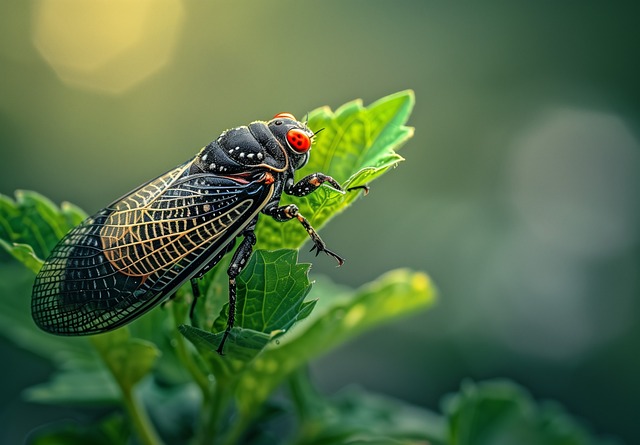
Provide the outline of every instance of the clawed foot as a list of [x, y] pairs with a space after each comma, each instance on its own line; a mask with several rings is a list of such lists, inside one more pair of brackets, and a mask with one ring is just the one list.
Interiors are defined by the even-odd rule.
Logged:
[[347, 188], [346, 191], [363, 190], [364, 192], [364, 196], [368, 195], [370, 188], [367, 184], [363, 185]]
[[321, 243], [315, 242], [313, 247], [310, 250], [310, 252], [316, 251], [315, 255], [317, 256], [320, 252], [323, 252], [328, 255], [332, 257], [338, 261], [338, 267], [342, 266], [344, 263], [344, 259], [332, 251], [326, 248], [326, 247], [323, 242], [319, 242]]

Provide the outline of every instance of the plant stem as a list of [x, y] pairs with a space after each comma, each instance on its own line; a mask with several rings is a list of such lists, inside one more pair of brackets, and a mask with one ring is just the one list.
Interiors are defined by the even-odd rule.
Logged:
[[302, 425], [312, 414], [317, 404], [318, 395], [310, 380], [308, 372], [308, 368], [303, 366], [299, 369], [291, 373], [287, 379], [290, 395], [300, 422]]
[[159, 445], [163, 443], [150, 420], [144, 407], [137, 399], [133, 391], [133, 386], [123, 381], [121, 376], [114, 370], [112, 360], [108, 360], [108, 351], [93, 336], [92, 343], [106, 367], [112, 375], [114, 380], [120, 389], [124, 406], [131, 420], [133, 427], [137, 434], [140, 441], [143, 445]]
[[220, 427], [221, 419], [225, 412], [226, 408], [231, 396], [231, 393], [226, 385], [216, 382], [216, 385], [212, 386], [211, 391], [207, 399], [207, 403], [204, 404], [205, 408], [203, 419], [203, 427], [199, 434], [198, 444], [203, 445], [208, 445], [212, 444], [220, 433], [219, 429]]
[[189, 353], [185, 339], [178, 331], [178, 327], [181, 322], [178, 320], [177, 305], [171, 304], [175, 328], [173, 332], [176, 342], [176, 350], [178, 357], [192, 377], [202, 392], [204, 402], [211, 396], [210, 386], [210, 382], [208, 378], [193, 359], [193, 355]]
[[128, 413], [133, 425], [142, 444], [147, 445], [158, 445], [162, 443], [145, 410], [133, 393], [132, 389], [121, 386], [124, 405]]
[[289, 390], [295, 411], [298, 419], [297, 430], [291, 443], [295, 444], [300, 443], [305, 443], [305, 439], [313, 436], [314, 424], [314, 413], [317, 413], [318, 409], [321, 404], [319, 394], [313, 386], [309, 377], [309, 371], [308, 366], [303, 366], [290, 374], [287, 379]]
[[240, 413], [239, 417], [235, 420], [227, 435], [221, 445], [235, 445], [239, 443], [242, 436], [247, 429], [251, 419], [250, 415]]

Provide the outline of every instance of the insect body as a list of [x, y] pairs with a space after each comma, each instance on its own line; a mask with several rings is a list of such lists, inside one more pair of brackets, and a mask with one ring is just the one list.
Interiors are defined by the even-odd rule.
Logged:
[[313, 241], [316, 254], [322, 251], [343, 263], [342, 258], [330, 251], [295, 205], [279, 206], [282, 193], [304, 197], [326, 182], [341, 191], [338, 182], [323, 173], [314, 173], [295, 183], [293, 172], [307, 163], [314, 133], [288, 113], [280, 113], [268, 122], [259, 121], [224, 132], [191, 160], [141, 186], [98, 212], [70, 231], [55, 247], [36, 278], [32, 298], [32, 315], [37, 325], [44, 330], [59, 335], [83, 335], [100, 333], [120, 327], [143, 314], [169, 297], [185, 282], [201, 277], [233, 249], [237, 237], [243, 238], [234, 254], [227, 272], [229, 277], [229, 318], [218, 352], [222, 353], [224, 344], [234, 323], [236, 292], [236, 278], [250, 258], [256, 239], [254, 231], [260, 212], [282, 222], [296, 218], [302, 224]]

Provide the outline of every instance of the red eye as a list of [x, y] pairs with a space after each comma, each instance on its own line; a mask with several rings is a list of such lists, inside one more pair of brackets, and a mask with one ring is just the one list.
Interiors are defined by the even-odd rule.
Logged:
[[290, 113], [283, 112], [275, 115], [273, 118], [274, 119], [280, 118], [281, 119], [290, 119], [296, 121], [296, 118]]
[[302, 130], [297, 128], [293, 128], [286, 133], [287, 140], [293, 149], [298, 152], [301, 153], [308, 151], [311, 146], [311, 140], [307, 133]]

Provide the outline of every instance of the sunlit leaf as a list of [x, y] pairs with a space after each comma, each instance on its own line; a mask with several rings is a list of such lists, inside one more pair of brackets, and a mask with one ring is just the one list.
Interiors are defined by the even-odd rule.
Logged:
[[16, 243], [23, 244], [28, 244], [32, 247], [36, 257], [43, 259], [47, 257], [50, 251], [61, 238], [75, 225], [84, 218], [83, 212], [78, 208], [69, 204], [63, 204], [62, 209], [58, 207], [47, 198], [40, 194], [32, 191], [18, 190], [15, 194], [15, 201], [5, 195], [0, 195], [0, 238], [10, 244]]
[[8, 252], [16, 259], [27, 267], [35, 274], [37, 274], [42, 266], [43, 260], [37, 257], [31, 245], [15, 243], [11, 245], [2, 239], [0, 239], [0, 247], [4, 248]]
[[[430, 306], [435, 300], [435, 291], [428, 277], [422, 273], [405, 270], [396, 270], [386, 274], [375, 281], [342, 298], [332, 299], [332, 304], [302, 326], [290, 337], [283, 337], [280, 345], [268, 348], [250, 364], [250, 367], [241, 378], [237, 393], [238, 403], [241, 410], [250, 411], [255, 404], [262, 403], [286, 376], [303, 364], [356, 336], [363, 331], [398, 317]], [[321, 300], [325, 296], [313, 294]]]
[[[308, 125], [314, 131], [321, 129], [310, 152], [310, 159], [306, 166], [296, 172], [296, 180], [314, 172], [321, 172], [330, 175], [346, 189], [370, 183], [404, 158], [394, 152], [413, 135], [413, 128], [405, 126], [413, 107], [414, 96], [412, 91], [408, 90], [386, 96], [365, 108], [359, 99], [348, 103], [334, 111], [327, 107], [318, 108], [310, 113]], [[309, 195], [300, 198], [283, 195], [282, 204], [295, 203], [300, 209], [301, 214], [308, 218], [316, 230], [323, 226], [328, 220], [345, 209], [362, 193], [358, 190], [341, 193], [325, 185]], [[256, 231], [258, 242], [257, 247], [262, 249], [297, 248], [309, 238], [306, 232], [297, 222], [279, 223], [269, 218], [261, 218]]]

